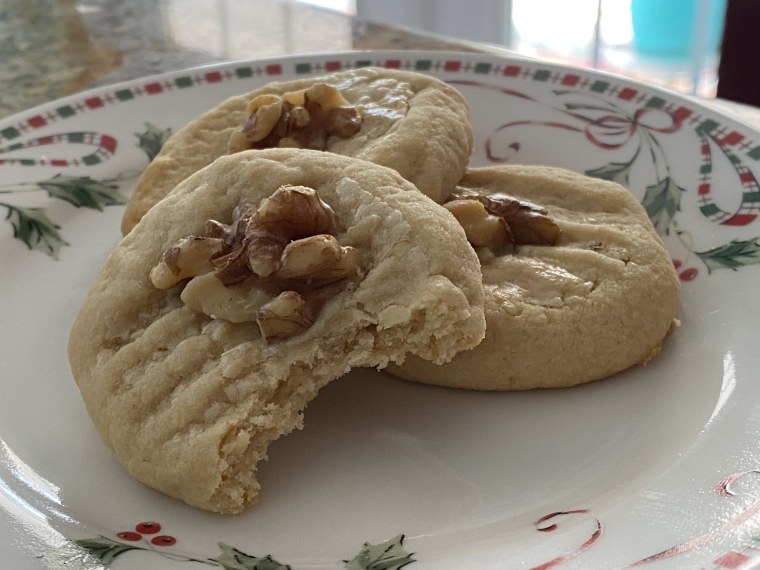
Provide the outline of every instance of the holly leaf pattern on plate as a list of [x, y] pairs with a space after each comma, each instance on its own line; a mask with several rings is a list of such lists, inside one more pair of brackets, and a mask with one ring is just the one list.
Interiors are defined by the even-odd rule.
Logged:
[[73, 541], [82, 548], [86, 550], [90, 555], [98, 559], [107, 569], [111, 564], [120, 555], [132, 550], [142, 550], [141, 547], [130, 545], [110, 539], [106, 537], [101, 536], [95, 538], [81, 539]]
[[36, 183], [39, 187], [47, 191], [50, 197], [63, 200], [77, 207], [89, 208], [101, 211], [108, 206], [126, 204], [127, 200], [118, 190], [118, 185], [114, 181], [93, 179], [87, 176], [75, 177], [58, 174], [50, 179]]
[[406, 552], [403, 546], [404, 535], [399, 535], [391, 539], [376, 545], [365, 543], [362, 547], [361, 551], [350, 561], [346, 561], [345, 570], [398, 570], [407, 565], [415, 561], [412, 557], [411, 553]]
[[226, 570], [291, 570], [290, 566], [282, 564], [275, 560], [271, 556], [259, 557], [249, 555], [231, 546], [224, 543], [219, 543], [221, 554], [212, 561], [217, 563]]
[[676, 184], [670, 177], [666, 177], [654, 184], [647, 187], [642, 203], [658, 234], [669, 234], [670, 229], [670, 225], [677, 211], [680, 210], [681, 199], [685, 190]]
[[151, 162], [159, 152], [166, 141], [172, 134], [171, 128], [162, 130], [158, 127], [146, 121], [145, 126], [146, 130], [142, 133], [134, 133], [138, 140], [138, 145], [145, 153]]
[[61, 228], [49, 219], [43, 208], [29, 208], [19, 207], [8, 204], [2, 204], [8, 211], [6, 218], [12, 225], [14, 238], [21, 240], [32, 250], [40, 251], [57, 260], [61, 247], [69, 245], [57, 230]]
[[733, 240], [729, 243], [709, 250], [704, 252], [695, 252], [698, 257], [703, 261], [709, 273], [716, 269], [731, 269], [736, 270], [740, 267], [748, 265], [760, 263], [760, 237], [747, 240]]
[[633, 163], [633, 159], [629, 162], [612, 162], [600, 167], [586, 171], [586, 175], [597, 178], [612, 181], [627, 186], [629, 182], [630, 171]]

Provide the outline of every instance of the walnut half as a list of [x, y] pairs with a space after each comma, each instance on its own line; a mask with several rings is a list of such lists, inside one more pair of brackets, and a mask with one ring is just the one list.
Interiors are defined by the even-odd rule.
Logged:
[[522, 201], [502, 193], [488, 195], [462, 188], [458, 188], [444, 205], [457, 219], [464, 229], [469, 242], [475, 247], [487, 248], [496, 255], [504, 252], [507, 245], [556, 245], [561, 230], [548, 214], [547, 210], [526, 201]]
[[334, 86], [323, 83], [316, 83], [307, 89], [286, 93], [281, 96], [270, 94], [259, 95], [249, 102], [247, 108], [248, 117], [242, 129], [233, 133], [228, 144], [228, 152], [233, 153], [248, 149], [257, 149], [277, 147], [294, 147], [325, 151], [330, 137], [349, 138], [361, 129], [361, 114], [357, 108], [350, 105]]
[[272, 276], [279, 279], [305, 279], [313, 281], [330, 281], [349, 278], [355, 275], [358, 268], [358, 251], [354, 248], [341, 246], [334, 236], [327, 234], [320, 234], [290, 242], [282, 251], [279, 268]]
[[360, 273], [359, 253], [355, 248], [342, 246], [336, 237], [340, 227], [336, 214], [310, 187], [283, 186], [256, 207], [241, 203], [233, 212], [232, 222], [228, 225], [212, 220], [206, 223], [208, 235], [181, 239], [165, 251], [151, 273], [152, 285], [164, 290], [190, 277], [180, 296], [186, 305], [211, 317], [234, 322], [256, 321], [266, 341], [295, 336], [312, 325], [324, 301], [338, 292], [341, 281], [357, 279]]

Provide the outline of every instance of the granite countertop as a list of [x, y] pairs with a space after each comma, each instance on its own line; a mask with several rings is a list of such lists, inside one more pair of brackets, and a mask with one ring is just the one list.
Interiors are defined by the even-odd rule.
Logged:
[[228, 60], [239, 60], [302, 53], [365, 49], [443, 49], [463, 51], [480, 50], [478, 46], [443, 39], [385, 25], [358, 21], [350, 16], [319, 9], [290, 0], [261, 0], [256, 2], [193, 0], [0, 0], [0, 80], [4, 84], [0, 96], [0, 118], [55, 99], [93, 87], [157, 73]]

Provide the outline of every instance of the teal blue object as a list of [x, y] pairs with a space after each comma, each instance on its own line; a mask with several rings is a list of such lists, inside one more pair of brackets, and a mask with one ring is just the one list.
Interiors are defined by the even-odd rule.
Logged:
[[698, 13], [699, 8], [707, 10], [707, 31], [706, 46], [709, 51], [716, 51], [720, 43], [726, 4], [726, 0], [631, 0], [631, 11], [633, 31], [633, 44], [636, 51], [642, 54], [668, 57], [689, 56], [696, 39], [701, 39], [695, 37], [696, 28], [699, 22]]

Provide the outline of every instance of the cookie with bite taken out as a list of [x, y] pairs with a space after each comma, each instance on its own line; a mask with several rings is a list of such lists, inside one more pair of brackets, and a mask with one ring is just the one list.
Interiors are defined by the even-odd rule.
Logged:
[[141, 482], [198, 508], [234, 514], [255, 503], [259, 490], [255, 469], [271, 442], [303, 424], [304, 409], [323, 386], [356, 367], [384, 367], [411, 354], [439, 364], [478, 344], [484, 336], [483, 291], [479, 261], [455, 218], [391, 169], [361, 160], [308, 149], [247, 150], [222, 157], [189, 177], [151, 209], [110, 254], [83, 303], [70, 332], [68, 350], [71, 369], [95, 427], [127, 470]]

